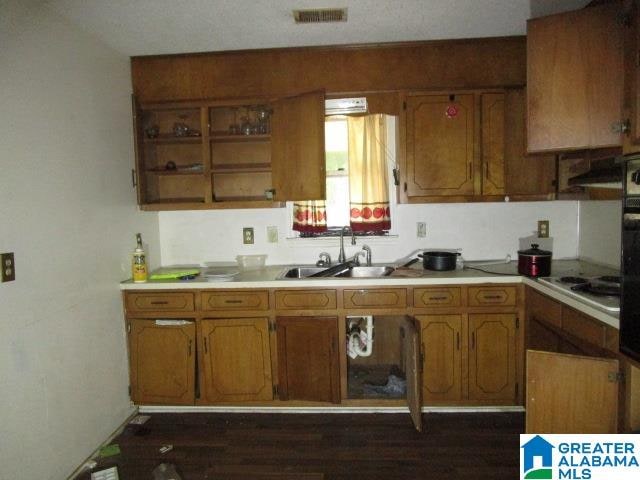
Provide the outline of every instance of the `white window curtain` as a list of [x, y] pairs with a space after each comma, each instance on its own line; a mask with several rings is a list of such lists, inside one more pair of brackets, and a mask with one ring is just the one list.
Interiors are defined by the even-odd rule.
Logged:
[[377, 232], [389, 230], [391, 225], [387, 168], [386, 163], [386, 132], [384, 115], [380, 114], [348, 117], [349, 155], [350, 213], [350, 223], [353, 231], [370, 231]]

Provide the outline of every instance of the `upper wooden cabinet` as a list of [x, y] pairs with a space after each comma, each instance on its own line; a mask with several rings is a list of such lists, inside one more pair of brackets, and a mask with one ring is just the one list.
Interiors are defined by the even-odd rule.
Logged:
[[623, 4], [624, 8], [625, 27], [624, 32], [624, 102], [623, 106], [624, 120], [623, 125], [625, 134], [623, 138], [623, 154], [640, 153], [640, 9], [637, 0], [624, 0]]
[[443, 94], [410, 94], [406, 97], [404, 114], [401, 118], [400, 139], [401, 149], [404, 153], [404, 166], [401, 170], [402, 179], [401, 200], [408, 203], [455, 201], [470, 201], [487, 199], [500, 200], [506, 196], [514, 200], [553, 199], [555, 194], [555, 157], [551, 155], [526, 155], [525, 94], [523, 87], [496, 91], [462, 91]]
[[405, 197], [452, 196], [474, 195], [474, 188], [476, 103], [473, 93], [452, 93], [443, 95], [434, 94], [407, 96], [404, 123], [406, 162], [404, 187]]
[[528, 148], [530, 152], [588, 149], [620, 145], [623, 69], [622, 42], [623, 25], [620, 1], [530, 20], [527, 31]]
[[[138, 203], [146, 210], [197, 209], [280, 206], [284, 200], [325, 199], [324, 134], [324, 95], [321, 91], [273, 101], [258, 99], [140, 104], [134, 101], [134, 123], [136, 144]], [[303, 171], [305, 175], [286, 176], [294, 169]]]

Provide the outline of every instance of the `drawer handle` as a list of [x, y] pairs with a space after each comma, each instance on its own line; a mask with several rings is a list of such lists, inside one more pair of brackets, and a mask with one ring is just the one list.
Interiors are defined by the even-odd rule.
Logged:
[[204, 351], [206, 355], [208, 352], [207, 338], [205, 336], [204, 339]]
[[456, 336], [457, 350], [460, 350], [460, 333], [458, 332], [456, 332]]
[[483, 295], [483, 298], [489, 300], [499, 300], [504, 298], [503, 295]]
[[241, 300], [225, 300], [225, 303], [230, 304], [240, 304], [244, 302]]
[[472, 332], [471, 343], [471, 348], [472, 350], [475, 349], [475, 332]]
[[445, 300], [449, 297], [445, 296], [433, 296], [428, 298], [430, 299], [428, 300]]
[[167, 301], [151, 301], [150, 303], [153, 305], [167, 305], [170, 303]]

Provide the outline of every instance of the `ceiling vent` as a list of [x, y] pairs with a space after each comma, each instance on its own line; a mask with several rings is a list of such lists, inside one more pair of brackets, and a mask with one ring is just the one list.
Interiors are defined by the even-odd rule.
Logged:
[[317, 23], [340, 22], [347, 22], [347, 8], [327, 8], [325, 9], [315, 9], [293, 10], [293, 15], [296, 23], [300, 24]]

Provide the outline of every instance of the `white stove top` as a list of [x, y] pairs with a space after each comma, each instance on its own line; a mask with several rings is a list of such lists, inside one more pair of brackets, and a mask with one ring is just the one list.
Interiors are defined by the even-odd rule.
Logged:
[[[620, 312], [620, 297], [611, 295], [594, 294], [589, 292], [572, 290], [576, 283], [563, 281], [560, 279], [566, 277], [545, 277], [537, 279], [540, 283], [560, 291], [567, 295], [585, 303], [608, 312]], [[602, 277], [582, 277], [589, 281], [598, 281]]]

